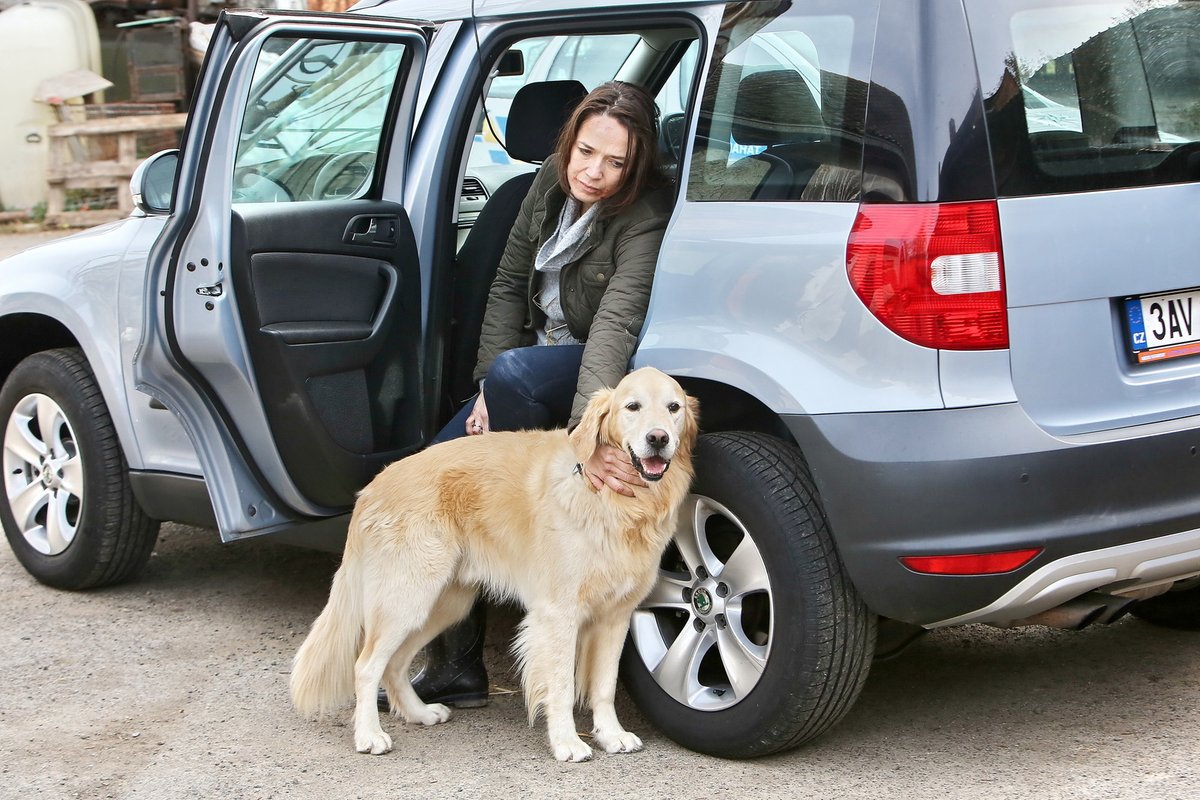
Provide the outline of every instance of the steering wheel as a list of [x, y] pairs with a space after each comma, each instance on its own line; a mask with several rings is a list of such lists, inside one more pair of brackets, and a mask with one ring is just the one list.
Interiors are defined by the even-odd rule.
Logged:
[[235, 175], [234, 187], [231, 198], [233, 202], [286, 202], [294, 199], [286, 187], [275, 180], [262, 174], [256, 169], [250, 168]]
[[375, 167], [376, 153], [367, 151], [350, 151], [333, 155], [320, 167], [314, 179], [312, 195], [313, 199], [340, 199], [352, 196], [370, 180]]

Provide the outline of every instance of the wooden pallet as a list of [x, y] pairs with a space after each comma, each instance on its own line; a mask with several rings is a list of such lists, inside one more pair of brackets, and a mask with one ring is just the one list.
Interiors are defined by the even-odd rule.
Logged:
[[[128, 183], [141, 160], [138, 155], [138, 135], [181, 131], [186, 121], [186, 113], [104, 118], [54, 124], [49, 129], [49, 157], [47, 176], [49, 187], [46, 220], [49, 224], [75, 226], [96, 224], [127, 216], [133, 209]], [[67, 191], [80, 190], [115, 190], [117, 208], [66, 210]], [[116, 138], [116, 158], [104, 157], [93, 160], [92, 154], [111, 152], [112, 148], [102, 147], [104, 138]]]

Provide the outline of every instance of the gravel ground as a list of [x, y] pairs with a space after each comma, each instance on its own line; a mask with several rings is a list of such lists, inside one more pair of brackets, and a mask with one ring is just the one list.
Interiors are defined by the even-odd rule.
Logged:
[[[1200, 635], [1157, 629], [1133, 619], [1074, 633], [1038, 628], [1004, 631], [978, 626], [931, 633], [897, 659], [876, 664], [860, 700], [845, 721], [820, 740], [790, 753], [751, 762], [722, 761], [688, 752], [660, 736], [621, 698], [624, 722], [647, 742], [644, 752], [561, 766], [548, 755], [541, 727], [528, 728], [505, 646], [517, 615], [509, 608], [491, 614], [486, 655], [497, 692], [486, 709], [460, 711], [448, 724], [425, 730], [389, 722], [397, 750], [383, 758], [354, 754], [347, 713], [321, 723], [302, 720], [291, 711], [286, 686], [290, 659], [325, 600], [337, 557], [258, 540], [222, 545], [213, 531], [166, 524], [148, 568], [136, 582], [95, 592], [70, 594], [41, 587], [0, 545], [0, 675], [0, 798], [459, 798], [662, 797], [983, 798], [1191, 800], [1200, 776]], [[0, 234], [0, 256], [55, 235]]]
[[[346, 713], [320, 723], [300, 719], [290, 709], [286, 685], [290, 659], [324, 602], [337, 557], [259, 540], [221, 546], [214, 531], [166, 525], [147, 570], [137, 582], [86, 594], [53, 591], [29, 579], [7, 548], [0, 549], [0, 592], [4, 599], [4, 622], [0, 630], [0, 673], [6, 676], [0, 711], [0, 796], [7, 798], [387, 798], [722, 797], [737, 792], [746, 797], [897, 798], [1194, 798], [1198, 767], [1200, 636], [1161, 630], [1131, 619], [1073, 634], [1041, 628], [1005, 631], [976, 626], [930, 634], [897, 659], [876, 664], [862, 696], [846, 720], [823, 738], [797, 751], [751, 762], [726, 761], [693, 754], [664, 739], [621, 699], [626, 726], [644, 736], [646, 751], [622, 756], [599, 755], [590, 763], [562, 766], [548, 754], [541, 727], [527, 727], [520, 694], [499, 693], [485, 709], [459, 711], [448, 724], [427, 729], [389, 722], [397, 750], [384, 757], [355, 754]], [[491, 614], [486, 655], [497, 692], [516, 684], [505, 646], [517, 616], [510, 608]]]

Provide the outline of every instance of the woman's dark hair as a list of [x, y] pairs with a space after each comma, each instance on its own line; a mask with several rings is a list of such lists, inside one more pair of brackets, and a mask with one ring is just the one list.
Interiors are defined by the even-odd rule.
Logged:
[[567, 169], [579, 130], [588, 118], [598, 115], [608, 116], [622, 124], [629, 133], [629, 145], [620, 188], [602, 203], [601, 212], [604, 216], [614, 216], [638, 200], [645, 191], [662, 184], [664, 180], [658, 147], [657, 124], [657, 108], [651, 95], [639, 85], [621, 81], [610, 81], [599, 86], [582, 99], [561, 130], [555, 148], [559, 163], [559, 184], [569, 197], [571, 193]]

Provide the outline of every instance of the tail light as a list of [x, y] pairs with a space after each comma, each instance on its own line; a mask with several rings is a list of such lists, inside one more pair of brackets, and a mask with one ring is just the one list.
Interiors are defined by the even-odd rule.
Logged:
[[960, 350], [1001, 349], [1008, 346], [1004, 276], [997, 205], [994, 201], [936, 204], [862, 204], [848, 240], [847, 261], [851, 286], [873, 315], [895, 333], [912, 342], [932, 348]]

